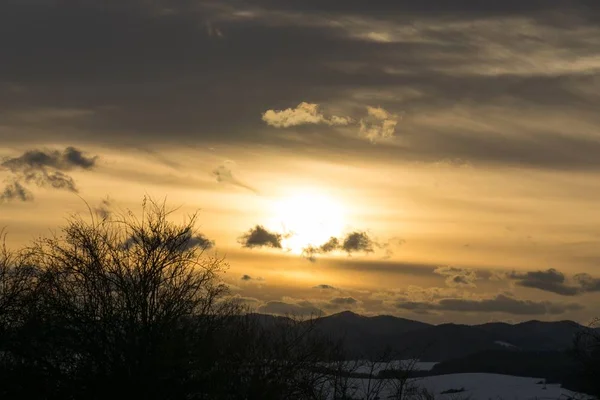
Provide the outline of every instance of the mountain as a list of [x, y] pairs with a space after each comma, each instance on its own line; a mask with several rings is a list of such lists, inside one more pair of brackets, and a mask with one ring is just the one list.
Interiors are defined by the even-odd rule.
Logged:
[[537, 321], [530, 321], [513, 325], [504, 323], [490, 323], [478, 325], [443, 324], [434, 325], [412, 320], [390, 316], [363, 316], [348, 311], [320, 318], [315, 321], [315, 328], [318, 332], [334, 339], [343, 341], [347, 349], [348, 357], [354, 358], [359, 357], [376, 358], [383, 353], [385, 349], [393, 349], [400, 357], [417, 357], [424, 361], [444, 361], [464, 357], [484, 351], [560, 351], [570, 348], [575, 333], [584, 327], [572, 321], [547, 322]]
[[581, 330], [582, 326], [572, 321], [543, 322], [534, 320], [514, 325], [503, 323], [490, 323], [476, 326], [479, 328], [486, 331], [495, 336], [503, 339], [497, 339], [511, 344], [521, 349], [542, 351], [565, 350], [572, 344], [573, 337], [575, 333]]
[[375, 357], [384, 351], [387, 344], [395, 344], [397, 339], [410, 332], [422, 330], [433, 326], [426, 323], [390, 316], [376, 316], [372, 317], [362, 316], [349, 311], [320, 318], [315, 321], [315, 327], [318, 332], [343, 341], [347, 350], [352, 357], [359, 357], [368, 356]]

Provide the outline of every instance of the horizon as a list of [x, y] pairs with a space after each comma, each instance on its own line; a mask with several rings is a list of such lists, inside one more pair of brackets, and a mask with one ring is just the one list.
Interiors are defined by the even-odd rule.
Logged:
[[[489, 321], [481, 323], [465, 324], [456, 323], [451, 321], [436, 323], [429, 323], [417, 318], [408, 318], [396, 316], [388, 314], [371, 314], [365, 315], [354, 312], [350, 310], [345, 310], [333, 314], [321, 315], [311, 315], [305, 318], [316, 320], [332, 317], [346, 316], [357, 317], [362, 317], [371, 319], [381, 317], [387, 317], [396, 319], [422, 323], [434, 327], [442, 325], [458, 325], [475, 327], [489, 324], [500, 323], [515, 326], [530, 323], [541, 323], [545, 324], [562, 323], [573, 323], [585, 327], [588, 326], [575, 321], [567, 319], [550, 320], [546, 321], [535, 319], [525, 320], [517, 322], [511, 321]], [[266, 316], [279, 318], [298, 317], [293, 315], [265, 314], [251, 311], [250, 315]]]
[[596, 111], [600, 105], [600, 5], [586, 0], [490, 4], [482, 2], [415, 1], [211, 0], [104, 1], [10, 0], [0, 3], [0, 44], [8, 61], [0, 65], [0, 229], [5, 228], [8, 247], [16, 249], [61, 228], [70, 214], [111, 218], [130, 211], [139, 216], [144, 199], [164, 200], [177, 223], [198, 210], [198, 233], [189, 243], [207, 248], [207, 255], [224, 256], [230, 267], [222, 279], [229, 286], [231, 298], [259, 312], [272, 315], [351, 312], [368, 315], [388, 315], [435, 324], [572, 320], [584, 325], [600, 315], [600, 117]]

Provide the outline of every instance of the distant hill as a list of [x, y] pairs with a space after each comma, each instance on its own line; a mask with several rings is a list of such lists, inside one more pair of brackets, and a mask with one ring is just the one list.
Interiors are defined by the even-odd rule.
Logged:
[[[443, 324], [433, 325], [413, 320], [389, 316], [366, 317], [347, 311], [341, 313], [323, 317], [315, 320], [316, 330], [325, 335], [344, 342], [349, 357], [354, 358], [358, 357], [375, 358], [387, 348], [391, 348], [406, 357], [417, 357], [424, 361], [443, 361], [455, 359], [486, 351], [560, 351], [568, 349], [572, 344], [574, 334], [584, 327], [572, 321], [545, 322], [531, 321], [512, 325], [504, 323], [490, 323], [478, 325]], [[274, 317], [261, 317], [267, 320]]]

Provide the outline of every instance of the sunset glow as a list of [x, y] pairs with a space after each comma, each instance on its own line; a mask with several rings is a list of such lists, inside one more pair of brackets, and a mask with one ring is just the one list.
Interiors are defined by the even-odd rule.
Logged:
[[347, 222], [345, 210], [342, 203], [329, 196], [314, 190], [297, 190], [287, 196], [274, 201], [273, 216], [270, 226], [274, 229], [281, 229], [285, 234], [283, 241], [284, 248], [288, 249], [295, 254], [301, 254], [304, 249], [309, 246], [319, 246], [324, 244], [332, 237], [337, 237], [341, 235]]

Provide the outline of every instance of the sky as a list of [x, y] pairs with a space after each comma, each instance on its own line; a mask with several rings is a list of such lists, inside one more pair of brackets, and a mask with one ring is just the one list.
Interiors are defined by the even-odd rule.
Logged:
[[2, 0], [0, 6], [0, 226], [7, 228], [9, 246], [18, 248], [61, 227], [71, 213], [87, 213], [86, 201], [98, 215], [140, 210], [144, 195], [176, 207], [175, 222], [198, 210], [201, 241], [230, 264], [224, 277], [234, 298], [263, 313], [328, 314], [348, 310], [367, 315], [386, 314], [436, 323], [573, 319], [583, 323], [600, 315], [600, 94], [600, 4], [591, 0], [420, 1], [396, 0]]

